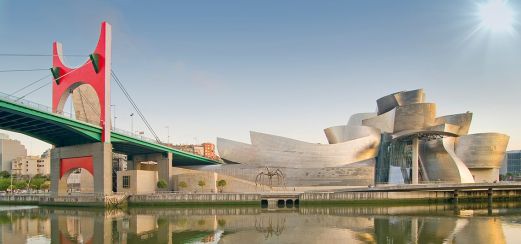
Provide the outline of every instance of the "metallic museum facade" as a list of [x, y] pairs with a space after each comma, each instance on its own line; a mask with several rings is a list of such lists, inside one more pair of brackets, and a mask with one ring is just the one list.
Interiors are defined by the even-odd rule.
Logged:
[[[229, 176], [247, 182], [278, 187], [322, 187], [326, 188], [355, 185], [365, 185], [385, 183], [400, 184], [434, 182], [468, 183], [481, 182], [491, 182], [499, 180], [499, 172], [510, 136], [498, 133], [488, 133], [468, 134], [472, 119], [472, 113], [468, 112], [453, 115], [437, 116], [435, 103], [426, 102], [423, 89], [392, 93], [377, 100], [377, 111], [373, 113], [361, 113], [352, 115], [345, 125], [334, 126], [324, 129], [329, 144], [310, 143], [257, 132], [250, 132], [251, 145], [218, 137], [217, 145], [220, 156], [227, 164], [216, 166], [194, 167], [198, 170], [208, 171]], [[265, 176], [274, 171], [279, 168], [280, 175], [272, 174], [269, 178], [265, 177], [263, 181], [259, 183], [259, 174]]]

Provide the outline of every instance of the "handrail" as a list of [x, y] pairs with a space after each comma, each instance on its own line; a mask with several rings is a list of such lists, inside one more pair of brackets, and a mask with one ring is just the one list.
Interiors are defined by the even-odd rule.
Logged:
[[[83, 120], [73, 117], [73, 114], [63, 111], [58, 112], [60, 113], [54, 113], [51, 107], [34, 102], [24, 99], [15, 96], [0, 92], [0, 100], [2, 100], [32, 108], [33, 109], [59, 116], [76, 121], [83, 122], [87, 121], [87, 119]], [[136, 139], [147, 142], [156, 144], [167, 147], [156, 140], [145, 136], [124, 130], [115, 128], [111, 128], [111, 131], [117, 133]], [[186, 152], [180, 150], [177, 150], [178, 151], [189, 154], [193, 154]], [[202, 156], [194, 154], [193, 155], [202, 157]], [[207, 160], [212, 160], [211, 158]], [[175, 150], [177, 149], [171, 148]], [[91, 124], [91, 123], [85, 122]]]
[[[75, 119], [72, 114], [65, 111], [61, 111], [57, 113], [53, 112], [51, 107], [34, 102], [26, 99], [22, 99], [18, 97], [1, 92], [0, 93], [0, 100], [8, 101], [9, 102], [28, 107], [44, 112], [49, 113], [73, 120], [77, 120], [83, 122], [87, 120], [82, 120], [77, 118]], [[111, 132], [112, 131], [134, 138], [141, 140], [146, 141], [153, 143], [158, 143], [156, 140], [140, 135], [121, 129], [111, 128]]]

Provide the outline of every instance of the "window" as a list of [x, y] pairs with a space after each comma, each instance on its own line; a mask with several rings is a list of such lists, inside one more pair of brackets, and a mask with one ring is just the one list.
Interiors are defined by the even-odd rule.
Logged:
[[122, 179], [123, 183], [122, 181], [122, 187], [125, 188], [129, 188], [130, 182], [130, 176], [123, 176]]

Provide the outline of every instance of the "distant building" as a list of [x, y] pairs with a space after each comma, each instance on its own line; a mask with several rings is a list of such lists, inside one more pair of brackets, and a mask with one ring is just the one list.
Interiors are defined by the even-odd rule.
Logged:
[[218, 159], [217, 155], [215, 153], [215, 145], [212, 143], [203, 143], [202, 145], [204, 148], [204, 153], [203, 155], [204, 157], [216, 160]]
[[206, 142], [208, 143], [203, 143], [199, 145], [191, 144], [179, 144], [181, 145], [166, 144], [164, 145], [171, 147], [175, 149], [194, 154], [202, 156], [210, 159], [217, 160], [220, 158], [215, 154], [215, 144], [211, 143]]
[[521, 150], [514, 150], [512, 151], [507, 151], [506, 154], [504, 162], [504, 166], [506, 167], [506, 172], [502, 173], [505, 174], [510, 173], [516, 175], [521, 175]]
[[193, 149], [194, 153], [195, 154], [199, 155], [204, 156], [204, 147], [201, 145], [193, 145]]
[[46, 152], [40, 156], [27, 156], [17, 157], [16, 159], [12, 160], [11, 173], [17, 175], [24, 175], [33, 176], [38, 174], [43, 175], [50, 175], [50, 154]]
[[11, 172], [12, 161], [19, 157], [23, 157], [27, 156], [27, 151], [24, 145], [19, 142], [21, 141], [9, 139], [8, 135], [4, 134], [0, 134], [0, 171], [6, 171]]

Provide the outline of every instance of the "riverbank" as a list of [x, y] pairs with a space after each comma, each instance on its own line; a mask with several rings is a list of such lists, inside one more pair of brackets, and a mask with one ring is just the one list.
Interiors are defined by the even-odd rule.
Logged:
[[6, 194], [4, 195], [0, 195], [0, 204], [5, 205], [28, 205], [51, 206], [80, 207], [96, 207], [100, 208], [126, 205], [128, 196], [121, 194], [117, 194], [106, 196], [94, 194], [80, 194], [57, 196], [53, 196], [49, 194]]
[[302, 193], [296, 192], [238, 193], [160, 193], [136, 195], [129, 196], [118, 194], [107, 196], [100, 196], [92, 194], [56, 196], [41, 194], [37, 195], [25, 194], [0, 196], [0, 204], [9, 205], [27, 205], [89, 207], [106, 207], [126, 205], [133, 206], [179, 206], [214, 205], [280, 207], [292, 207], [302, 205], [396, 205], [442, 203], [475, 202], [497, 202], [521, 200], [521, 189], [464, 189], [448, 191], [450, 190], [404, 191], [377, 191], [363, 192], [359, 191], [345, 192], [306, 192]]
[[195, 194], [179, 193], [157, 193], [153, 194], [132, 195], [128, 197], [128, 205], [135, 206], [173, 206], [178, 205], [182, 206], [205, 205], [248, 205], [259, 206], [261, 199], [261, 194], [255, 193], [199, 193]]
[[475, 190], [470, 189], [464, 190], [449, 191], [445, 190], [441, 191], [423, 191], [401, 192], [331, 192], [321, 193], [317, 192], [311, 193], [304, 193], [300, 195], [300, 204], [305, 205], [343, 204], [350, 205], [375, 204], [391, 204], [395, 205], [417, 203], [447, 203], [470, 202], [506, 201], [521, 200], [521, 190], [517, 189], [481, 190]]
[[510, 201], [521, 200], [521, 184], [516, 182], [509, 183], [445, 184], [397, 185], [391, 185], [337, 189], [326, 192], [322, 191], [308, 191], [304, 192], [292, 191], [282, 191], [239, 193], [196, 193], [162, 192], [147, 194], [130, 195], [122, 194], [103, 195], [91, 193], [77, 194], [71, 194], [56, 196], [49, 194], [8, 194], [0, 195], [0, 204], [17, 205], [68, 206], [77, 207], [107, 207], [131, 205], [136, 206], [168, 206], [223, 205], [238, 206], [242, 205], [267, 207], [268, 208], [294, 207], [302, 205], [336, 205], [340, 204], [347, 205], [397, 205], [443, 203], [476, 202]]

